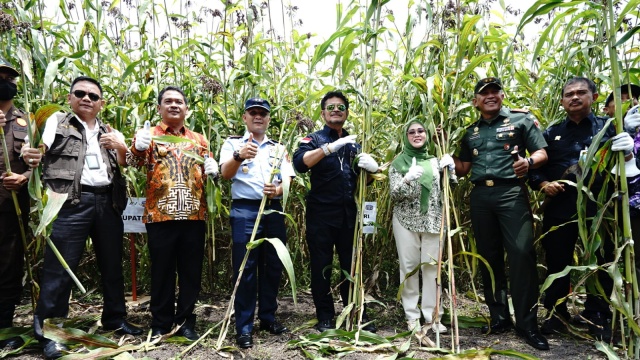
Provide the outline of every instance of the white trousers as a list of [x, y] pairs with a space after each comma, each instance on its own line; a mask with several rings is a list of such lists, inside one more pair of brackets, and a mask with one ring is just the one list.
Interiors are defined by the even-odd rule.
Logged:
[[[437, 263], [439, 247], [439, 234], [429, 233], [418, 233], [410, 231], [403, 227], [393, 214], [392, 225], [399, 258], [400, 281], [405, 283], [401, 293], [401, 299], [407, 320], [419, 320], [421, 311], [426, 323], [432, 323], [436, 302], [436, 291]], [[418, 305], [420, 290], [419, 282], [420, 270], [405, 280], [406, 275], [418, 267], [421, 262], [422, 282], [422, 299], [420, 309]], [[444, 312], [442, 306], [439, 306], [439, 319]]]

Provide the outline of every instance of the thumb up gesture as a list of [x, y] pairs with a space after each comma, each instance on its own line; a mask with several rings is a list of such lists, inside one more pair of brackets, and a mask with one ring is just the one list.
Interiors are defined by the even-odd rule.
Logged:
[[134, 145], [137, 151], [146, 151], [149, 147], [151, 142], [150, 125], [150, 121], [146, 120], [143, 128], [137, 131]]
[[414, 181], [420, 178], [425, 170], [420, 166], [418, 165], [415, 157], [413, 157], [412, 160], [412, 164], [411, 166], [405, 175], [403, 179], [405, 183], [410, 183], [408, 182]]

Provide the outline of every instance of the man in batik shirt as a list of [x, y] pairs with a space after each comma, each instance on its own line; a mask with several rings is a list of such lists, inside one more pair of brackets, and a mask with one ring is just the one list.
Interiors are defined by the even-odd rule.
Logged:
[[[138, 131], [127, 160], [130, 165], [147, 167], [146, 201], [143, 220], [146, 226], [151, 264], [151, 290], [152, 336], [159, 336], [170, 332], [174, 324], [180, 326], [176, 334], [196, 341], [199, 337], [195, 330], [195, 319], [194, 308], [200, 289], [206, 227], [206, 212], [205, 175], [218, 176], [218, 166], [215, 160], [209, 156], [209, 144], [205, 137], [186, 128], [184, 123], [188, 108], [185, 93], [178, 87], [168, 86], [159, 93], [157, 109], [162, 119], [161, 123], [150, 129], [148, 123]], [[178, 277], [179, 293], [175, 309], [175, 289], [176, 269]], [[192, 154], [205, 157], [204, 168]], [[186, 141], [167, 141], [165, 136], [179, 137]]]

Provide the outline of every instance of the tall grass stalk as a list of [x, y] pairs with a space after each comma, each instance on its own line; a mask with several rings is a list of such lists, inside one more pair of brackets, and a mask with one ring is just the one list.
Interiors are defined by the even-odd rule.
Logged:
[[[638, 294], [638, 288], [635, 267], [635, 263], [631, 261], [633, 249], [631, 241], [631, 229], [629, 209], [629, 197], [625, 171], [625, 155], [621, 152], [617, 152], [617, 166], [619, 174], [619, 183], [622, 196], [621, 202], [622, 216], [622, 241], [619, 241], [618, 230], [614, 229], [614, 236], [615, 252], [619, 254], [620, 246], [624, 246], [624, 261], [625, 277], [631, 284], [630, 290], [618, 285], [623, 283], [614, 281], [614, 295], [612, 299], [617, 297], [618, 303], [614, 302], [614, 308], [622, 314], [626, 320], [626, 324], [620, 318], [620, 330], [622, 338], [625, 339], [625, 324], [629, 330], [629, 341], [626, 355], [637, 358], [640, 353], [640, 335], [638, 331], [638, 324], [640, 312], [637, 306]], [[622, 103], [617, 91], [620, 87], [621, 72], [619, 68], [618, 53], [616, 47], [617, 43], [616, 39], [617, 29], [621, 26], [620, 21], [616, 21], [616, 17], [613, 8], [614, 4], [610, 1], [606, 3], [607, 19], [605, 23], [606, 34], [608, 34], [607, 43], [611, 65], [611, 72], [612, 88], [615, 89], [614, 94], [616, 126], [616, 133], [624, 133]], [[617, 262], [612, 265], [613, 270], [612, 277], [615, 281], [619, 278]], [[615, 223], [619, 223], [616, 218]]]
[[[354, 234], [352, 253], [352, 262], [350, 275], [352, 279], [349, 290], [349, 303], [352, 307], [347, 322], [347, 329], [352, 330], [355, 324], [356, 331], [355, 339], [358, 343], [362, 319], [365, 308], [362, 267], [363, 257], [362, 247], [365, 236], [363, 232], [363, 213], [367, 183], [369, 179], [367, 172], [361, 169], [358, 179], [358, 186], [356, 202], [358, 206], [356, 225], [356, 230]], [[368, 78], [366, 85], [365, 108], [362, 130], [364, 135], [361, 140], [362, 152], [370, 153], [370, 139], [372, 127], [373, 95], [378, 37], [377, 31], [379, 27], [381, 8], [386, 1], [380, 0], [373, 0], [367, 8], [367, 15], [364, 20], [364, 26], [367, 37], [372, 37], [371, 54], [371, 66], [368, 70], [366, 66], [361, 70], [365, 73], [363, 78]], [[362, 44], [367, 47], [368, 42]], [[374, 25], [371, 27], [372, 20]]]

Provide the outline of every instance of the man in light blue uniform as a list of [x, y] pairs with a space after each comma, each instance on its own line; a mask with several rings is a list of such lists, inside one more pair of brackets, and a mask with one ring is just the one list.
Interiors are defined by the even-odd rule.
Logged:
[[[232, 205], [230, 215], [233, 242], [232, 257], [235, 281], [239, 273], [240, 267], [246, 252], [246, 245], [250, 240], [263, 196], [267, 197], [266, 210], [282, 211], [281, 199], [283, 192], [282, 182], [290, 182], [295, 175], [284, 146], [266, 136], [270, 118], [270, 104], [265, 99], [253, 98], [246, 101], [243, 117], [247, 130], [243, 136], [230, 136], [224, 143], [221, 150], [220, 158], [222, 178], [231, 180]], [[253, 344], [252, 334], [257, 295], [259, 303], [258, 317], [260, 321], [260, 330], [266, 330], [273, 334], [281, 334], [289, 330], [274, 318], [277, 307], [277, 296], [282, 270], [282, 265], [273, 246], [269, 242], [265, 242], [251, 251], [243, 273], [234, 303], [237, 330], [236, 343], [240, 348], [250, 348]], [[262, 217], [255, 239], [266, 238], [278, 238], [286, 244], [286, 231], [283, 214], [275, 212]], [[273, 177], [274, 168], [279, 169]]]

